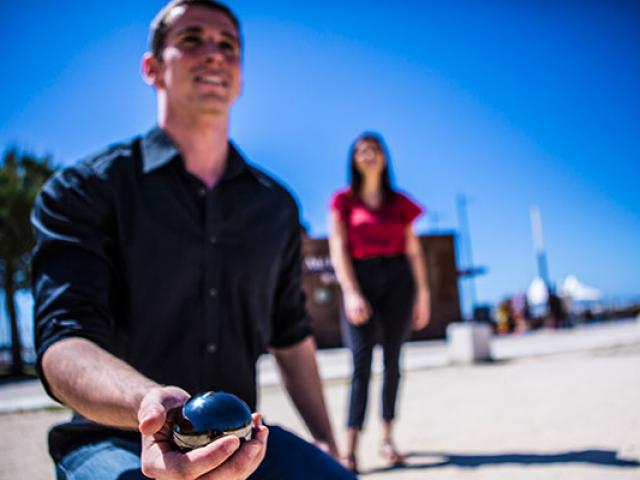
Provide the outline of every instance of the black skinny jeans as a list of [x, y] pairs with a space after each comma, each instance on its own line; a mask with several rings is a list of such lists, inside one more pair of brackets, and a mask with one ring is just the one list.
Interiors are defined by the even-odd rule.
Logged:
[[384, 368], [382, 395], [382, 418], [388, 421], [395, 419], [395, 407], [400, 377], [400, 356], [402, 345], [410, 333], [411, 316], [415, 292], [413, 276], [406, 255], [389, 257], [378, 257], [370, 259], [353, 261], [354, 270], [362, 293], [372, 308], [372, 315], [364, 325], [356, 326], [347, 320], [343, 305], [341, 319], [341, 328], [344, 341], [353, 354], [353, 372], [349, 407], [348, 426], [359, 429], [363, 426], [367, 404], [373, 349], [379, 336], [383, 350]]

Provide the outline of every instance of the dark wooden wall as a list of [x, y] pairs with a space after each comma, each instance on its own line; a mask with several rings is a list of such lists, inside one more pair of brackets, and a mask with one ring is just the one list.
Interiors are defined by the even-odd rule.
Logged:
[[[307, 296], [307, 307], [313, 319], [315, 337], [320, 348], [328, 348], [342, 346], [339, 323], [340, 300], [340, 292], [330, 260], [327, 240], [306, 238], [303, 241], [303, 287]], [[458, 279], [455, 252], [455, 240], [453, 235], [443, 234], [441, 235], [424, 235], [419, 237], [424, 250], [428, 276], [428, 282], [431, 292], [431, 322], [426, 328], [413, 333], [412, 340], [444, 338], [447, 325], [461, 318], [459, 302]]]

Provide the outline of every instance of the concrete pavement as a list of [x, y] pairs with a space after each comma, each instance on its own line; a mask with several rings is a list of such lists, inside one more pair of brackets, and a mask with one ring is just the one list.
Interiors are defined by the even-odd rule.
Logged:
[[[400, 447], [410, 455], [408, 468], [388, 470], [376, 452], [381, 429], [378, 422], [380, 378], [377, 374], [372, 381], [368, 421], [361, 444], [361, 465], [365, 478], [378, 479], [560, 479], [567, 480], [600, 479], [613, 480], [640, 479], [640, 322], [626, 321], [562, 331], [540, 331], [518, 337], [500, 337], [493, 340], [491, 347], [494, 362], [467, 366], [449, 366], [445, 342], [421, 342], [408, 345], [404, 357], [405, 372], [399, 407], [397, 438]], [[54, 478], [46, 453], [46, 431], [50, 425], [65, 418], [69, 413], [62, 409], [41, 409], [49, 402], [36, 382], [0, 386], [0, 426], [5, 435], [0, 436], [0, 478]], [[349, 355], [343, 350], [320, 352], [319, 361], [328, 402], [340, 440], [348, 393]], [[260, 364], [260, 409], [270, 422], [285, 424], [305, 437], [306, 432], [281, 387], [271, 360], [267, 357]]]
[[[640, 343], [640, 320], [631, 319], [623, 321], [583, 326], [578, 328], [562, 330], [540, 330], [517, 336], [498, 336], [493, 338], [491, 345], [491, 357], [496, 361], [558, 353], [576, 352], [629, 345]], [[9, 384], [0, 385], [0, 414], [54, 407], [59, 405], [48, 397], [38, 380], [28, 380]], [[406, 345], [404, 353], [404, 369], [409, 370], [448, 366], [450, 362], [446, 340], [434, 341], [413, 342]], [[343, 348], [318, 351], [318, 362], [323, 380], [346, 378], [350, 375], [350, 353]], [[280, 377], [272, 358], [267, 355], [261, 358], [258, 365], [258, 377], [260, 385], [264, 387], [280, 384]], [[381, 370], [381, 351], [375, 351], [374, 370], [378, 374]]]

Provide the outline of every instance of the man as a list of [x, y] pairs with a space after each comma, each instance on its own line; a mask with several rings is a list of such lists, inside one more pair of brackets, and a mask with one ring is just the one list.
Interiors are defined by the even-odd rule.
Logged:
[[48, 440], [59, 478], [80, 479], [143, 478], [141, 474], [158, 479], [287, 479], [354, 478], [326, 453], [281, 428], [263, 426], [259, 415], [254, 414], [254, 439], [242, 444], [231, 436], [182, 454], [170, 442], [173, 410], [184, 404], [191, 394], [209, 390], [225, 390], [241, 397], [256, 410], [256, 359], [269, 347], [280, 366], [285, 385], [317, 443], [333, 456], [338, 454], [324, 402], [301, 286], [299, 221], [295, 201], [275, 181], [246, 163], [228, 139], [230, 109], [241, 91], [241, 35], [237, 18], [226, 6], [209, 0], [173, 0], [152, 22], [151, 51], [143, 58], [143, 78], [157, 90], [158, 126], [142, 137], [110, 147], [103, 152], [59, 173], [43, 188], [31, 216], [37, 240], [33, 263], [38, 369], [48, 393], [77, 412], [71, 422], [53, 428]]

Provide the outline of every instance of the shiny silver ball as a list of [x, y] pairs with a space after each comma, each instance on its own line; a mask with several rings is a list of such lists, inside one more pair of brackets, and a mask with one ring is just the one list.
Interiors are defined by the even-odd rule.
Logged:
[[183, 406], [174, 424], [173, 433], [173, 440], [176, 446], [183, 451], [202, 447], [223, 436], [230, 435], [236, 436], [242, 441], [250, 440], [252, 436], [252, 418], [250, 409], [244, 401], [232, 394], [220, 391], [216, 392], [206, 392], [193, 397]]

